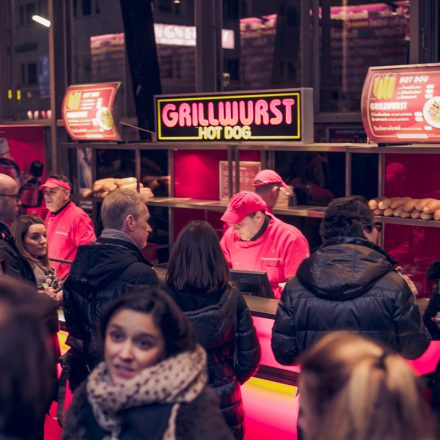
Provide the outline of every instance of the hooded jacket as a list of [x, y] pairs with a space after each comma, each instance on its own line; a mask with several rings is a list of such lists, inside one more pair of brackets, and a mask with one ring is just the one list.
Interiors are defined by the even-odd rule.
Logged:
[[198, 336], [199, 343], [207, 350], [209, 383], [220, 398], [220, 409], [235, 438], [239, 439], [243, 438], [243, 427], [244, 413], [240, 386], [254, 374], [260, 361], [260, 346], [248, 307], [241, 295], [236, 289], [230, 288], [211, 294], [201, 291], [179, 291], [168, 287], [167, 291], [191, 321]]
[[134, 286], [153, 286], [158, 285], [158, 278], [149, 261], [145, 259], [135, 245], [125, 240], [111, 239], [100, 237], [94, 244], [79, 246], [77, 255], [73, 263], [68, 277], [63, 286], [63, 306], [67, 330], [70, 337], [82, 341], [87, 357], [88, 366], [92, 368], [99, 362], [100, 357], [96, 342], [97, 326], [105, 311], [106, 307]]
[[330, 240], [323, 245], [309, 258], [302, 263], [295, 277], [286, 284], [278, 308], [272, 333], [272, 349], [278, 362], [288, 365], [295, 362], [297, 356], [313, 345], [319, 338], [330, 331], [341, 330], [355, 331], [360, 334], [387, 344], [396, 350], [406, 358], [413, 359], [421, 355], [429, 344], [429, 338], [407, 282], [395, 268], [395, 263], [381, 248], [366, 240], [358, 238], [340, 238]]

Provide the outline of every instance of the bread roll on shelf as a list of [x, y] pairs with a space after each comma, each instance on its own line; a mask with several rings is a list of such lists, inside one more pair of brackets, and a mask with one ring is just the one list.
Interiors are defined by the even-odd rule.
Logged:
[[423, 211], [425, 214], [431, 214], [440, 209], [440, 200], [436, 199], [431, 199], [433, 200], [424, 206]]
[[378, 198], [374, 198], [368, 201], [368, 205], [372, 211], [378, 208], [378, 203], [386, 197], [376, 197]]
[[436, 199], [430, 198], [425, 198], [423, 199], [419, 199], [417, 203], [415, 205], [415, 209], [420, 210], [418, 211], [423, 211], [426, 206], [430, 203], [434, 201]]
[[421, 215], [421, 212], [419, 210], [415, 209], [410, 213], [411, 218], [414, 219], [419, 219]]
[[390, 208], [388, 208], [384, 210], [383, 214], [385, 217], [389, 217], [392, 216], [394, 211]]
[[405, 203], [403, 208], [405, 212], [411, 212], [414, 210], [415, 206], [419, 199], [410, 199]]
[[398, 206], [395, 210], [394, 208], [393, 215], [395, 217], [400, 217], [403, 211], [403, 206], [401, 205], [402, 206]]
[[433, 214], [427, 214], [422, 212], [420, 216], [421, 219], [424, 220], [431, 220], [433, 218]]
[[434, 220], [439, 221], [440, 219], [440, 209], [435, 211], [433, 216]]
[[390, 207], [391, 209], [395, 209], [399, 207], [401, 207], [411, 198], [409, 197], [395, 197], [391, 199]]

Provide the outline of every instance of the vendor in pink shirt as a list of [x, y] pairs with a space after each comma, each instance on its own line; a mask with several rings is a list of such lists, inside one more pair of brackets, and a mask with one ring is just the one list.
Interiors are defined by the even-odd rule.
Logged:
[[288, 187], [279, 174], [273, 170], [269, 169], [266, 169], [259, 172], [255, 177], [253, 183], [254, 191], [263, 199], [266, 204], [268, 212], [272, 212], [274, 207], [277, 202], [279, 195], [281, 189], [288, 191]]
[[[49, 211], [45, 219], [47, 227], [47, 237], [49, 245], [49, 258], [52, 258], [72, 261], [76, 255], [78, 246], [90, 243], [96, 241], [96, 238], [92, 221], [85, 211], [78, 207], [70, 200], [71, 192], [71, 184], [65, 176], [61, 175], [51, 175], [40, 188], [43, 192], [46, 206]], [[52, 265], [55, 269], [59, 279], [64, 280], [68, 275], [70, 268], [70, 264], [64, 264], [52, 261]]]
[[287, 224], [276, 218], [268, 211], [265, 203], [260, 196], [252, 192], [242, 191], [232, 197], [224, 214], [221, 219], [229, 225], [220, 242], [224, 254], [229, 265], [232, 269], [262, 271], [267, 273], [275, 298], [280, 298], [284, 283], [295, 275], [299, 264], [310, 255], [308, 243], [302, 233], [294, 226]]

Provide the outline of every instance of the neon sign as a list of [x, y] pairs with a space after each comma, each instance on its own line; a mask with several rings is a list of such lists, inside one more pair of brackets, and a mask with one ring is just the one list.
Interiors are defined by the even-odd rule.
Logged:
[[312, 89], [298, 89], [263, 92], [212, 94], [200, 96], [190, 95], [173, 97], [169, 96], [155, 96], [155, 105], [158, 140], [217, 141], [286, 140], [300, 142], [308, 142], [312, 140], [313, 120], [313, 110]]

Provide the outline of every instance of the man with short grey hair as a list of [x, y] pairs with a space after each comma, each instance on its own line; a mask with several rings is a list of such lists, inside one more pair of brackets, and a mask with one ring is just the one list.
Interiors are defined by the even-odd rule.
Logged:
[[[117, 189], [105, 198], [101, 208], [101, 218], [104, 228], [96, 243], [80, 246], [69, 275], [64, 284], [63, 305], [67, 329], [69, 333], [68, 343], [78, 357], [82, 357], [90, 370], [102, 359], [96, 341], [97, 331], [96, 324], [102, 316], [104, 311], [112, 302], [135, 286], [154, 286], [158, 284], [158, 279], [150, 262], [143, 257], [140, 251], [146, 246], [148, 237], [152, 230], [149, 224], [150, 214], [142, 196], [131, 190]], [[73, 389], [86, 377], [79, 371], [71, 368], [70, 384]]]
[[7, 275], [17, 278], [23, 279], [35, 284], [35, 278], [31, 267], [27, 261], [20, 257], [17, 251], [14, 240], [12, 236], [9, 228], [18, 215], [20, 203], [20, 195], [18, 186], [15, 180], [8, 175], [0, 173], [0, 274]]

